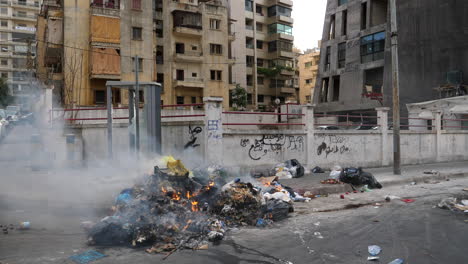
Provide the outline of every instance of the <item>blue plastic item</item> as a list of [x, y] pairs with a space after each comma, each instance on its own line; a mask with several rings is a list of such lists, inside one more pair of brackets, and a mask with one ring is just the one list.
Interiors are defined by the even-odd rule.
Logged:
[[256, 226], [259, 227], [265, 227], [266, 225], [266, 221], [265, 223], [264, 219], [260, 218], [257, 220]]
[[107, 256], [103, 254], [93, 250], [91, 250], [83, 253], [71, 256], [70, 259], [76, 263], [81, 264], [86, 264], [99, 259], [106, 257]]
[[116, 199], [116, 204], [123, 203], [128, 203], [133, 199], [132, 194], [132, 190], [130, 189], [126, 189], [122, 191]]
[[379, 246], [375, 245], [370, 245], [372, 246], [368, 246], [368, 251], [371, 256], [377, 256], [379, 253], [380, 255], [381, 249]]
[[396, 259], [391, 262], [388, 264], [403, 264], [404, 263], [403, 259]]

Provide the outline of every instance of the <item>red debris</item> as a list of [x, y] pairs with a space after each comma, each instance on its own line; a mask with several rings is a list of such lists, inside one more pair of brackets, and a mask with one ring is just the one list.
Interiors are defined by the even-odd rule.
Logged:
[[401, 201], [405, 202], [406, 203], [412, 203], [416, 201], [413, 199], [402, 199]]

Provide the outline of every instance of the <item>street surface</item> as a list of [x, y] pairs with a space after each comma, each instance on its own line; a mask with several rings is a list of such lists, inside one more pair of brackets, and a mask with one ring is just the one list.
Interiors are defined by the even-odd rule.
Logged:
[[[208, 250], [195, 251], [187, 250], [178, 251], [163, 261], [164, 255], [149, 255], [142, 250], [122, 247], [96, 248], [87, 246], [85, 233], [80, 227], [80, 223], [87, 220], [96, 221], [106, 214], [117, 194], [121, 189], [132, 185], [135, 179], [141, 172], [136, 171], [132, 163], [104, 164], [97, 168], [82, 169], [56, 168], [52, 171], [42, 170], [32, 172], [27, 161], [29, 146], [24, 140], [35, 130], [16, 127], [0, 148], [1, 183], [0, 188], [0, 225], [31, 221], [31, 230], [10, 230], [8, 234], [0, 233], [0, 264], [73, 263], [68, 257], [94, 248], [108, 256], [92, 263], [100, 264], [121, 263], [217, 263], [232, 264], [255, 263], [273, 264], [302, 263], [368, 263], [367, 247], [374, 244], [381, 246], [380, 263], [387, 263], [399, 257], [412, 264], [447, 263], [468, 263], [467, 247], [468, 243], [468, 216], [435, 207], [442, 198], [457, 195], [467, 197], [468, 178], [453, 179], [449, 181], [422, 183], [415, 185], [395, 185], [370, 192], [345, 195], [345, 199], [340, 199], [338, 194], [315, 199], [308, 203], [295, 203], [296, 212], [287, 219], [268, 228], [246, 227], [231, 231], [219, 246], [210, 245]], [[390, 202], [383, 201], [386, 194], [415, 199], [414, 203], [407, 204], [397, 199]], [[382, 204], [375, 209], [375, 203]]]

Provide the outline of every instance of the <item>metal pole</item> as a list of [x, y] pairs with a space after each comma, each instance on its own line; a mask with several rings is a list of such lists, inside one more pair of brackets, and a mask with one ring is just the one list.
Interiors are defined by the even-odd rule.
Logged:
[[135, 57], [135, 105], [135, 125], [136, 129], [135, 138], [135, 147], [137, 155], [138, 156], [140, 148], [140, 135], [139, 108], [139, 59], [138, 55], [136, 56]]
[[108, 155], [109, 159], [111, 159], [113, 155], [112, 140], [112, 121], [113, 123], [112, 116], [112, 110], [113, 112], [112, 105], [112, 91], [110, 86], [107, 86], [107, 137], [108, 151]]
[[393, 161], [393, 169], [395, 175], [401, 175], [401, 163], [400, 140], [400, 112], [399, 89], [399, 79], [398, 46], [398, 38], [397, 17], [396, 0], [390, 0], [391, 24], [391, 40], [392, 62], [392, 76], [393, 98], [393, 150], [394, 154]]

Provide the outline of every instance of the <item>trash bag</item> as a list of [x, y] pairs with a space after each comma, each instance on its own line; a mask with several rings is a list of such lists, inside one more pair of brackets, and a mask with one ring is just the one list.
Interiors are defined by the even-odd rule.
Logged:
[[325, 171], [321, 168], [317, 166], [312, 169], [312, 173], [324, 173]]
[[371, 173], [362, 171], [362, 168], [345, 168], [341, 173], [339, 179], [342, 182], [350, 184], [356, 186], [367, 185], [370, 189], [374, 189], [377, 188], [381, 190], [382, 186], [375, 178]]
[[305, 169], [304, 168], [300, 163], [299, 161], [295, 159], [292, 159], [285, 162], [286, 166], [291, 174], [293, 178], [299, 178], [304, 176]]
[[278, 221], [283, 220], [287, 218], [289, 213], [294, 211], [292, 204], [276, 199], [271, 199], [273, 200], [268, 200], [266, 203], [266, 211], [265, 213], [266, 217], [271, 219], [274, 221]]

